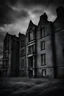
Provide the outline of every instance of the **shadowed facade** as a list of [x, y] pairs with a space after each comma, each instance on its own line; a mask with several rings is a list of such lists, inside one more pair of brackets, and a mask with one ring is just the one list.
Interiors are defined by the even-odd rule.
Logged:
[[[7, 63], [7, 68], [4, 68], [8, 71], [6, 71], [2, 74], [9, 74], [10, 72], [10, 67], [11, 69], [12, 70], [16, 70], [14, 71], [15, 72], [11, 71], [11, 73], [15, 74], [13, 75], [14, 77], [16, 73], [17, 76], [22, 76], [33, 77], [33, 78], [36, 77], [40, 77], [55, 78], [60, 77], [58, 78], [64, 77], [64, 70], [63, 72], [64, 68], [64, 9], [62, 6], [56, 9], [57, 15], [57, 17], [55, 21], [53, 22], [48, 21], [48, 18], [46, 13], [44, 13], [44, 14], [40, 16], [40, 18], [39, 22], [37, 26], [30, 20], [26, 33], [26, 35], [20, 34], [19, 32], [19, 37], [12, 36], [10, 36], [6, 35], [5, 38], [8, 37], [6, 38], [10, 37], [11, 38], [10, 40], [12, 43], [4, 43], [3, 55], [3, 65], [4, 67], [4, 63], [7, 62], [6, 65]], [[6, 44], [9, 44], [9, 45], [13, 44], [14, 47], [12, 47], [14, 51], [11, 50], [8, 54], [8, 58], [11, 58], [12, 56], [12, 59], [4, 60], [6, 59], [5, 54], [7, 52], [4, 52], [8, 50], [8, 49], [6, 50], [5, 45], [6, 47]], [[4, 38], [4, 42], [8, 41], [5, 39]], [[13, 39], [14, 40], [16, 41], [14, 43]], [[13, 55], [9, 55], [11, 54], [13, 53]], [[4, 69], [3, 67], [2, 70], [4, 70]], [[12, 38], [14, 37], [14, 39]], [[12, 66], [14, 67], [11, 67]], [[7, 69], [8, 67], [8, 70]], [[18, 75], [17, 74], [18, 72]]]

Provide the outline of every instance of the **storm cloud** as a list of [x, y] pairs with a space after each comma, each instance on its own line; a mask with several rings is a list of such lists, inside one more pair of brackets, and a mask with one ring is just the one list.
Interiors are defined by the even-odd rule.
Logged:
[[56, 17], [56, 11], [55, 11], [58, 6], [64, 5], [64, 0], [0, 0], [0, 61], [2, 61], [1, 58], [2, 58], [3, 44], [3, 40], [6, 32], [11, 33], [9, 34], [14, 34], [18, 35], [19, 31], [20, 32], [25, 34], [29, 23], [30, 19], [37, 25], [39, 20], [39, 16], [43, 14], [45, 12], [46, 12], [48, 16], [48, 20], [50, 21], [54, 21]]

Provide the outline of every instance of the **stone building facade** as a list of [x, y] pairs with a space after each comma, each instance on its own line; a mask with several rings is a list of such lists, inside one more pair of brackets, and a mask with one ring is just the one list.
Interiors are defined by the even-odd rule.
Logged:
[[19, 51], [19, 41], [18, 37], [14, 36], [16, 35], [11, 35], [7, 33], [4, 39], [3, 48], [3, 65], [1, 71], [2, 69], [2, 76], [18, 76], [19, 68], [18, 66], [19, 62], [19, 57], [18, 59], [19, 55], [18, 53]]
[[55, 41], [55, 45], [56, 59], [56, 63], [57, 73], [57, 77], [61, 77], [64, 76], [64, 8], [62, 6], [56, 9], [57, 14], [57, 18], [56, 19], [53, 23], [54, 27], [54, 31]]
[[[64, 77], [64, 71], [63, 73], [64, 67], [64, 8], [62, 7], [60, 7], [56, 9], [57, 15], [57, 17], [55, 21], [53, 22], [48, 21], [46, 13], [44, 13], [44, 14], [40, 16], [40, 18], [39, 22], [37, 26], [33, 24], [34, 23], [30, 21], [27, 31], [26, 36], [26, 72], [28, 77], [47, 77], [51, 78]], [[31, 50], [32, 53], [28, 54]], [[34, 33], [35, 35], [35, 40], [34, 37]], [[30, 37], [30, 41], [29, 39]]]
[[[10, 42], [13, 42], [13, 40], [15, 40], [15, 42], [14, 43], [8, 43], [10, 45], [10, 44], [13, 44], [14, 46], [13, 49], [15, 49], [14, 51], [11, 50], [8, 54], [9, 54], [8, 58], [11, 58], [11, 56], [12, 56], [12, 59], [8, 59], [8, 62], [7, 59], [4, 57], [7, 50], [6, 49], [4, 45], [4, 52], [3, 52], [3, 63], [5, 58], [7, 63], [6, 63], [8, 67], [7, 68], [8, 68], [8, 70], [6, 69], [7, 71], [4, 72], [7, 72], [8, 75], [10, 73], [10, 70], [11, 70], [11, 64], [13, 67], [12, 67], [12, 70], [14, 69], [17, 70], [17, 73], [16, 73], [16, 71], [14, 72], [14, 71], [12, 71], [14, 73], [14, 75], [18, 73], [18, 76], [21, 76], [22, 77], [22, 76], [27, 76], [27, 77], [47, 77], [47, 78], [57, 78], [57, 77], [64, 77], [64, 71], [63, 71], [64, 70], [64, 8], [63, 7], [60, 7], [56, 9], [56, 12], [57, 12], [57, 17], [56, 20], [53, 22], [48, 21], [48, 17], [47, 17], [47, 14], [45, 13], [43, 15], [40, 16], [40, 19], [39, 22], [37, 26], [35, 24], [33, 24], [33, 22], [30, 20], [29, 25], [28, 25], [27, 31], [26, 31], [26, 35], [24, 35], [19, 33], [19, 37], [15, 37], [15, 36], [10, 36], [10, 38], [9, 38], [10, 39]], [[8, 37], [6, 34], [5, 38]], [[5, 42], [7, 41], [6, 39], [4, 39]], [[10, 39], [10, 38], [13, 38], [14, 37], [14, 39]], [[13, 53], [13, 56], [11, 55], [10, 54], [12, 54]], [[5, 43], [3, 44], [6, 45]], [[17, 42], [16, 44], [15, 42]], [[16, 51], [18, 49], [18, 51]], [[18, 56], [16, 57], [16, 55]], [[3, 70], [4, 70], [4, 67]], [[12, 61], [12, 63], [11, 62]], [[4, 63], [3, 64], [4, 65]], [[8, 40], [9, 41], [9, 40]], [[15, 48], [16, 48], [16, 49]], [[17, 53], [17, 54], [16, 54]], [[17, 58], [17, 59], [16, 59]], [[17, 61], [16, 60], [17, 60]], [[13, 62], [14, 62], [14, 63]], [[15, 63], [16, 62], [16, 63]]]
[[50, 23], [47, 19], [47, 15], [44, 13], [40, 18], [39, 23], [37, 29], [37, 37], [36, 35], [37, 41], [37, 76], [40, 77], [53, 77], [53, 59], [52, 46], [52, 42], [51, 37], [52, 39], [51, 34], [52, 33], [51, 26], [51, 21]]

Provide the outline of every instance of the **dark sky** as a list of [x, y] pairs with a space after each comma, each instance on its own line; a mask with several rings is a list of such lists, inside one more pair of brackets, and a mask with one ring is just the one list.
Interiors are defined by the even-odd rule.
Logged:
[[45, 12], [46, 12], [48, 16], [48, 20], [50, 21], [54, 21], [56, 17], [56, 14], [55, 9], [59, 6], [64, 5], [64, 0], [0, 0], [0, 64], [2, 60], [2, 53], [3, 49], [2, 51], [3, 45], [2, 47], [3, 43], [3, 40], [6, 32], [9, 32], [10, 34], [14, 34], [18, 35], [18, 32], [24, 33], [25, 34], [26, 33], [26, 29], [27, 29], [30, 18], [35, 24], [38, 24], [39, 18], [39, 16], [43, 14]]

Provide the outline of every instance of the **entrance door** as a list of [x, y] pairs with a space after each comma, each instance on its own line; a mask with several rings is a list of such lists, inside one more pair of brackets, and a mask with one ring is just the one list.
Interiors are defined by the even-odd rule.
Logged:
[[33, 56], [32, 56], [28, 58], [28, 62], [29, 70], [29, 77], [33, 77]]
[[44, 68], [42, 71], [42, 77], [45, 77], [46, 75], [46, 70]]

